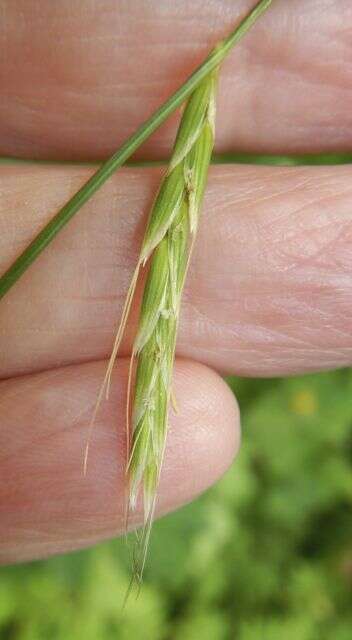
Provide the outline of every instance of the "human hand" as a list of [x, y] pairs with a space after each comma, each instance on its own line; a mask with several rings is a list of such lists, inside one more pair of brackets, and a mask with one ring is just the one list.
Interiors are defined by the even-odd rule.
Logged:
[[[239, 442], [239, 417], [233, 396], [216, 372], [256, 376], [283, 375], [348, 365], [351, 361], [351, 243], [350, 166], [278, 168], [230, 165], [212, 167], [197, 243], [185, 291], [175, 373], [175, 390], [180, 412], [170, 416], [171, 427], [158, 500], [159, 514], [190, 500], [216, 480], [230, 464]], [[123, 168], [99, 191], [4, 299], [0, 307], [1, 344], [0, 555], [2, 562], [20, 561], [81, 547], [124, 530], [124, 415], [126, 363], [135, 324], [133, 316], [114, 375], [111, 399], [102, 405], [92, 439], [87, 477], [83, 477], [83, 454], [90, 420], [130, 277], [135, 264], [146, 214], [161, 175], [158, 168]], [[3, 4], [0, 68], [3, 93], [0, 115], [1, 153], [33, 158], [86, 159], [106, 157], [175, 88], [252, 3], [245, 0], [229, 11], [226, 2], [207, 3], [109, 2], [74, 6], [67, 0], [55, 6], [44, 2], [15, 4], [7, 0]], [[340, 0], [337, 8], [294, 0], [290, 3], [277, 3], [230, 56], [223, 69], [218, 106], [217, 151], [237, 149], [271, 152], [342, 151], [351, 147], [350, 77], [351, 53], [345, 27], [351, 17], [351, 4]], [[44, 224], [93, 171], [85, 166], [27, 164], [0, 167], [1, 271], [5, 269]], [[175, 128], [174, 118], [141, 151], [143, 157], [167, 156]], [[329, 49], [329, 65], [322, 53]]]

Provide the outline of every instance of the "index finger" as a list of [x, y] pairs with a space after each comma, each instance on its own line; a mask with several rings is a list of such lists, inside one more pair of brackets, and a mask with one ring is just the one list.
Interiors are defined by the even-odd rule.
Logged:
[[[206, 54], [254, 4], [254, 0], [205, 2], [201, 0], [186, 0], [176, 3], [171, 0], [108, 0], [83, 3], [63, 0], [59, 3], [49, 3], [45, 0], [3, 0], [0, 27], [0, 79], [2, 95], [0, 106], [0, 154], [37, 158], [98, 159], [111, 154], [184, 80]], [[352, 52], [347, 25], [352, 23], [352, 7], [349, 0], [316, 3], [303, 0], [277, 0], [225, 62], [221, 78], [218, 107], [220, 116], [217, 129], [217, 151], [294, 152], [344, 150], [350, 148], [352, 141], [351, 82]], [[176, 116], [159, 131], [140, 151], [144, 157], [167, 156], [175, 133]]]

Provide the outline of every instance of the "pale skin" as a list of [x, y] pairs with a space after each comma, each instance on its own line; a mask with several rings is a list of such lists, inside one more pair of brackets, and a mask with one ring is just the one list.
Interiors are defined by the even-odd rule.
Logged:
[[[170, 414], [170, 430], [158, 501], [159, 515], [188, 502], [217, 480], [231, 463], [239, 445], [239, 411], [220, 373], [256, 376], [290, 375], [351, 365], [352, 358], [352, 170], [350, 166], [281, 168], [230, 165], [211, 168], [200, 228], [184, 297], [173, 388], [180, 412]], [[162, 172], [159, 168], [121, 169], [73, 220], [0, 304], [0, 424], [0, 558], [3, 563], [23, 561], [79, 548], [124, 532], [124, 411], [128, 357], [136, 321], [135, 311], [115, 369], [110, 400], [102, 404], [91, 445], [87, 477], [82, 472], [85, 438], [128, 284], [138, 253], [146, 215]], [[106, 157], [165, 99], [253, 2], [248, 0], [228, 1], [111, 0], [85, 3], [3, 0], [1, 7], [0, 36], [0, 151], [2, 155], [73, 160]], [[216, 151], [243, 150], [269, 152], [346, 151], [352, 148], [352, 52], [350, 34], [352, 7], [350, 1], [279, 0], [224, 64], [219, 91]], [[2, 272], [42, 226], [91, 174], [90, 167], [38, 164], [0, 166], [0, 266]], [[175, 117], [139, 152], [144, 157], [167, 156], [176, 124]], [[142, 522], [139, 511], [132, 522]]]

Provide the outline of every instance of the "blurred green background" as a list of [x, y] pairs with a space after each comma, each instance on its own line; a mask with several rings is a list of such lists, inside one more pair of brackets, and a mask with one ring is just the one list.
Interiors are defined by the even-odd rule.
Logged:
[[144, 582], [139, 599], [131, 598], [125, 610], [121, 606], [130, 576], [127, 551], [124, 539], [105, 543], [89, 550], [32, 564], [2, 569], [0, 585], [0, 639], [33, 640], [140, 640], [352, 640], [352, 405], [352, 371], [342, 371], [283, 380], [228, 380], [239, 399], [242, 410], [243, 445], [237, 461], [223, 479], [196, 502], [161, 520], [154, 527]]

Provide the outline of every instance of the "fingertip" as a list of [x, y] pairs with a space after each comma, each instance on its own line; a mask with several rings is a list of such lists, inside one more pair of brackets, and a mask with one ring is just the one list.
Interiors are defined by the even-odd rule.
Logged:
[[191, 500], [217, 481], [226, 471], [232, 463], [240, 446], [240, 415], [238, 405], [233, 393], [225, 382], [216, 372], [201, 364], [184, 360], [178, 360], [175, 372], [175, 395], [181, 399], [179, 413], [170, 416], [170, 427], [160, 488], [158, 505], [161, 512], [172, 509]]
[[[95, 406], [97, 395], [106, 367], [106, 362], [93, 362], [11, 379], [1, 383], [2, 413], [1, 465], [3, 476], [0, 491], [0, 563], [30, 560], [87, 546], [125, 532], [126, 483], [126, 385], [129, 361], [121, 359], [115, 368], [111, 398], [100, 407], [90, 445], [87, 475], [83, 475], [83, 462], [89, 422]], [[170, 425], [161, 480], [157, 498], [157, 514], [166, 513], [193, 499], [217, 480], [231, 463], [239, 444], [239, 413], [234, 397], [222, 379], [206, 366], [189, 361], [176, 361], [174, 373], [174, 389], [179, 409], [177, 413], [170, 409]], [[143, 523], [143, 506], [139, 500], [137, 511], [131, 515], [130, 524], [137, 527]]]

